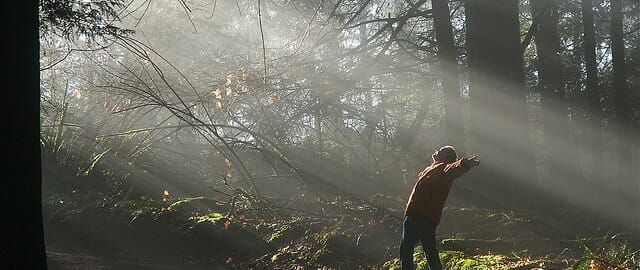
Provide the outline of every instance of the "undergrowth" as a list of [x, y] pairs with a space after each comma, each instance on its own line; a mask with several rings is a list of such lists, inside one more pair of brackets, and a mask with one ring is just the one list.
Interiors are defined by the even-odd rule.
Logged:
[[583, 241], [579, 242], [584, 254], [573, 266], [573, 270], [606, 270], [640, 269], [640, 249], [631, 245], [625, 240], [621, 239], [620, 235], [616, 234], [615, 235], [603, 237], [600, 241], [590, 245]]
[[[446, 269], [453, 270], [473, 270], [482, 269], [503, 270], [510, 269], [503, 255], [494, 255], [490, 254], [484, 255], [469, 255], [463, 252], [459, 251], [444, 250], [439, 252], [441, 263]], [[413, 257], [416, 270], [427, 270], [429, 269], [427, 261], [424, 257], [422, 247], [418, 246], [414, 251]], [[391, 270], [400, 270], [399, 258], [394, 259], [386, 262], [381, 268]]]

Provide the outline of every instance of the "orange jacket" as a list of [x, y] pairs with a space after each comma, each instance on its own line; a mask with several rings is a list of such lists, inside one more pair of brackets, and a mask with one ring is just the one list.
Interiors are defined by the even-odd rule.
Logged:
[[427, 217], [437, 224], [439, 224], [441, 217], [443, 208], [452, 186], [454, 180], [460, 177], [465, 173], [470, 170], [471, 166], [463, 157], [456, 161], [448, 164], [442, 163], [434, 163], [426, 168], [418, 174], [418, 179], [408, 200], [405, 210], [405, 215], [415, 215]]

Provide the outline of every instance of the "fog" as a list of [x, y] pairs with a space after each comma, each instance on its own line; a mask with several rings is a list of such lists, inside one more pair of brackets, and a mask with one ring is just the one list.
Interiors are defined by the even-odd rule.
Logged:
[[[558, 111], [549, 111], [538, 84], [535, 44], [525, 47], [522, 84], [504, 81], [482, 71], [470, 75], [465, 40], [463, 4], [451, 2], [453, 34], [458, 51], [456, 74], [443, 74], [430, 18], [420, 17], [409, 20], [403, 28], [384, 19], [401, 16], [408, 4], [398, 1], [375, 1], [358, 14], [359, 1], [209, 1], [156, 1], [140, 0], [131, 2], [120, 14], [120, 27], [136, 31], [133, 35], [69, 41], [59, 36], [41, 34], [41, 130], [45, 194], [75, 194], [75, 190], [105, 197], [103, 204], [122, 204], [136, 198], [163, 204], [164, 208], [182, 199], [203, 197], [227, 203], [226, 217], [263, 211], [281, 211], [315, 217], [348, 215], [330, 212], [324, 203], [343, 200], [361, 202], [386, 211], [401, 226], [402, 211], [418, 173], [432, 162], [430, 154], [443, 145], [452, 144], [463, 157], [478, 156], [482, 163], [456, 182], [447, 205], [453, 209], [488, 209], [515, 213], [540, 222], [530, 233], [544, 240], [554, 232], [571, 239], [615, 232], [636, 240], [640, 232], [640, 142], [638, 130], [638, 82], [630, 82], [630, 101], [635, 101], [633, 126], [618, 127], [610, 94], [603, 95], [603, 120], [596, 123], [582, 99], [586, 90], [581, 74], [562, 85], [567, 94]], [[461, 116], [446, 125], [444, 77], [456, 77], [460, 86], [456, 100]], [[64, 243], [61, 230], [71, 233], [82, 228], [48, 226], [49, 243]], [[526, 0], [521, 5], [521, 29], [532, 23]], [[441, 231], [449, 232], [463, 225], [468, 231], [481, 230], [470, 224], [443, 223]], [[562, 56], [574, 57], [582, 52], [567, 46]], [[198, 200], [195, 207], [212, 209], [207, 200]], [[106, 247], [122, 245], [114, 234], [111, 243], [98, 244]], [[599, 50], [603, 62], [611, 61], [609, 51]], [[48, 200], [66, 201], [53, 195], [42, 198], [46, 209]], [[400, 235], [380, 235], [374, 236], [399, 240]], [[637, 41], [637, 30], [627, 37]], [[630, 150], [631, 156], [621, 154], [624, 147]], [[594, 153], [591, 146], [598, 145], [601, 152]], [[629, 52], [629, 58], [637, 59], [637, 53]], [[484, 82], [473, 86], [471, 80]], [[580, 67], [580, 63], [562, 63]], [[455, 129], [460, 134], [446, 134]]]

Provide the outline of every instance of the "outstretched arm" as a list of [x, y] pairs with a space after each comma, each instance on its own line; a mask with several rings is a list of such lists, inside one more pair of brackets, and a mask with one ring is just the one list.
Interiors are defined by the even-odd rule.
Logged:
[[475, 156], [471, 156], [473, 157], [465, 158], [461, 158], [454, 162], [447, 165], [445, 169], [444, 173], [454, 178], [460, 177], [461, 176], [468, 171], [473, 167], [477, 166], [480, 164], [480, 160]]
[[479, 166], [480, 162], [480, 160], [475, 156], [473, 156], [469, 158], [463, 158], [464, 162], [469, 164], [472, 167]]

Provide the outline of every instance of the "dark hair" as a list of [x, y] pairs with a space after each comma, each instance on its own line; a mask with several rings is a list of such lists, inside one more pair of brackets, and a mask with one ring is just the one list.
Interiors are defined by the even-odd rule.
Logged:
[[438, 151], [439, 153], [440, 151], [445, 159], [445, 162], [453, 162], [457, 160], [457, 154], [455, 150], [452, 146], [448, 145], [441, 147]]

